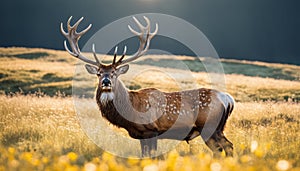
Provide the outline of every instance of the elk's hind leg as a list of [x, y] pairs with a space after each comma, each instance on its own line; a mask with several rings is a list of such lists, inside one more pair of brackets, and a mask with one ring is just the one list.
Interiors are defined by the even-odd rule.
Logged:
[[217, 132], [213, 134], [209, 139], [205, 141], [206, 145], [211, 149], [215, 157], [220, 157], [221, 152], [224, 150], [227, 157], [228, 156], [233, 156], [233, 144], [227, 139], [223, 133], [224, 132]]
[[142, 152], [142, 157], [153, 157], [154, 154], [153, 154], [157, 149], [157, 137], [152, 137], [154, 138], [144, 139], [140, 139], [141, 150]]
[[221, 157], [221, 153], [223, 149], [222, 145], [220, 144], [220, 140], [216, 133], [214, 134], [210, 137], [210, 138], [205, 141], [205, 144], [212, 150], [214, 157]]
[[223, 132], [219, 132], [218, 134], [219, 140], [220, 138], [220, 143], [222, 146], [225, 152], [226, 156], [233, 156], [233, 145], [225, 136]]

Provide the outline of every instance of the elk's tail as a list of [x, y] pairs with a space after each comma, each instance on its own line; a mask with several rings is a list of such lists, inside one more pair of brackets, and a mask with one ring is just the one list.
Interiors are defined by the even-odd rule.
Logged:
[[218, 130], [223, 131], [227, 120], [228, 118], [231, 114], [234, 108], [235, 101], [234, 100], [232, 96], [226, 93], [221, 93], [220, 95], [219, 93], [219, 98], [221, 101], [224, 107], [224, 109], [220, 123], [219, 122]]
[[227, 112], [228, 116], [230, 116], [234, 108], [235, 101], [234, 100], [232, 96], [228, 94], [226, 94], [227, 100], [227, 109], [226, 114]]

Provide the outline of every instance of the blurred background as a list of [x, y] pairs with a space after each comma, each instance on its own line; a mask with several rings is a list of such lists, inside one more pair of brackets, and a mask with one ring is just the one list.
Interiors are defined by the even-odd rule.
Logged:
[[[0, 32], [0, 47], [37, 47], [62, 50], [64, 37], [59, 33], [59, 26], [60, 22], [66, 22], [71, 15], [76, 19], [82, 16], [86, 17], [81, 26], [81, 28], [85, 27], [90, 23], [94, 24], [92, 28], [81, 40], [80, 44], [82, 45], [98, 30], [104, 26], [116, 20], [129, 15], [133, 15], [139, 13], [162, 13], [175, 16], [183, 19], [191, 23], [204, 33], [216, 49], [220, 57], [226, 58], [237, 59], [256, 60], [270, 62], [295, 64], [300, 65], [300, 50], [299, 46], [300, 38], [300, 12], [299, 8], [300, 2], [296, 0], [279, 1], [269, 0], [250, 0], [246, 1], [234, 0], [219, 1], [217, 0], [190, 0], [186, 1], [180, 0], [94, 0], [83, 1], [77, 0], [55, 0], [47, 1], [29, 0], [25, 1], [15, 0], [1, 1], [0, 12], [1, 23]], [[158, 37], [153, 39], [152, 48], [162, 49], [177, 55], [193, 55], [189, 49], [182, 47], [180, 43], [166, 38]], [[154, 40], [159, 38], [159, 42]]]

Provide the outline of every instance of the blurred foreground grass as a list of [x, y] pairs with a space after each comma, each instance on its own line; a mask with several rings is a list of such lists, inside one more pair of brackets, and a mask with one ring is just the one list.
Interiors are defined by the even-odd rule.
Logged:
[[[259, 102], [237, 103], [236, 108], [228, 121], [225, 132], [228, 137], [234, 144], [234, 158], [230, 158], [212, 159], [211, 153], [200, 138], [193, 140], [189, 146], [186, 142], [179, 143], [174, 150], [155, 159], [136, 159], [137, 155], [128, 159], [115, 156], [104, 151], [93, 143], [85, 134], [81, 128], [76, 116], [73, 103], [72, 98], [56, 97], [29, 95], [18, 95], [10, 96], [0, 95], [0, 170], [143, 170], [242, 170], [300, 170], [300, 138], [298, 133], [300, 128], [300, 107], [297, 103], [291, 102]], [[107, 141], [113, 149], [126, 153], [126, 150], [135, 150], [139, 151], [134, 144], [122, 144], [118, 136], [108, 138], [105, 132], [100, 130], [99, 133], [100, 142]], [[85, 116], [92, 121], [96, 115], [100, 115], [97, 110], [87, 107]], [[93, 103], [93, 99], [81, 99], [83, 103]], [[91, 129], [95, 129], [96, 125], [90, 124]], [[119, 131], [121, 130], [111, 127], [111, 128]]]

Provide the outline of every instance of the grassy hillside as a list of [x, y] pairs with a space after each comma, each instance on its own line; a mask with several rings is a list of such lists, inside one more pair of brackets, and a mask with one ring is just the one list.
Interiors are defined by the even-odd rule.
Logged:
[[[78, 61], [65, 52], [42, 49], [14, 48], [0, 48], [0, 91], [5, 94], [13, 92], [19, 92], [28, 93], [41, 92], [52, 96], [56, 94], [72, 95], [72, 81], [75, 81], [74, 86], [79, 95], [81, 90], [86, 96], [93, 97], [96, 81], [95, 77], [88, 75], [84, 69], [82, 62], [76, 65]], [[221, 59], [226, 74], [225, 78], [227, 91], [233, 95], [237, 101], [277, 100], [281, 101], [290, 99], [299, 101], [300, 97], [300, 66], [244, 61]], [[130, 66], [129, 73], [121, 77], [128, 88], [133, 89], [151, 87], [155, 87], [167, 91], [175, 91], [183, 88], [186, 89], [195, 88], [196, 81], [197, 87], [212, 87], [210, 75], [205, 72], [205, 68], [200, 60], [191, 57], [183, 56], [155, 56], [145, 56]], [[163, 72], [176, 73], [177, 75], [170, 77]], [[151, 70], [143, 72], [138, 75], [135, 74], [146, 69], [144, 68], [151, 68]], [[111, 60], [111, 57], [105, 55], [105, 61]], [[168, 81], [161, 82], [156, 79], [163, 79]], [[186, 78], [189, 74], [194, 78]], [[178, 83], [183, 86], [179, 88]], [[75, 73], [75, 68], [79, 71]], [[189, 70], [193, 73], [188, 72]]]

